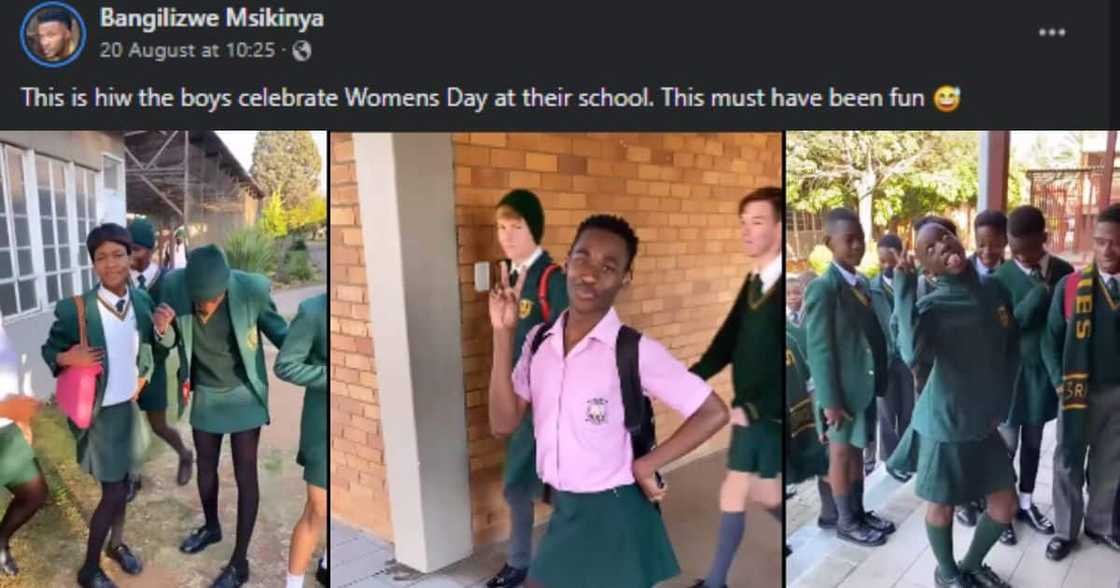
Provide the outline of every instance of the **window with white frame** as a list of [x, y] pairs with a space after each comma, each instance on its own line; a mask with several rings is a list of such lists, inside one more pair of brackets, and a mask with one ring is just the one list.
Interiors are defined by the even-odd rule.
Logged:
[[67, 199], [67, 176], [71, 176], [68, 164], [42, 155], [36, 155], [36, 173], [38, 185], [40, 223], [47, 296], [47, 302], [52, 303], [74, 294], [73, 274], [74, 270], [74, 252], [69, 234], [67, 220], [72, 216], [68, 214]]
[[39, 305], [35, 285], [31, 223], [26, 196], [25, 155], [21, 150], [12, 147], [0, 146], [0, 312], [7, 318], [36, 310]]
[[78, 268], [80, 273], [81, 291], [86, 291], [90, 289], [94, 281], [90, 257], [81, 246], [94, 225], [96, 214], [96, 188], [97, 174], [92, 170], [76, 166], [76, 186], [75, 195], [76, 211], [75, 216], [77, 231]]

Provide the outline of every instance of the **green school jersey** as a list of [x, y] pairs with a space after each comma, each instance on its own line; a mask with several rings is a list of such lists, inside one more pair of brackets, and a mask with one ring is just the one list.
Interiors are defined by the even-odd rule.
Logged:
[[999, 281], [981, 280], [971, 266], [962, 275], [944, 275], [938, 279], [938, 287], [919, 300], [916, 295], [916, 278], [911, 274], [897, 273], [895, 280], [895, 307], [899, 325], [898, 344], [904, 355], [913, 356], [916, 369], [929, 373], [915, 408], [911, 426], [925, 438], [941, 442], [973, 441], [985, 438], [1006, 418], [1010, 404], [1012, 385], [1018, 366], [1018, 327], [1014, 319], [1011, 296]]

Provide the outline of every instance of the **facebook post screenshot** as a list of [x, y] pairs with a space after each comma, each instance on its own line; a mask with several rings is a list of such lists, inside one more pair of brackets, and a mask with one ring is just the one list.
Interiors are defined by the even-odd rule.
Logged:
[[0, 149], [0, 483], [0, 587], [677, 588], [877, 587], [1120, 588], [1120, 195], [1116, 129], [1120, 128], [1120, 8], [1111, 2], [924, 5], [575, 6], [177, 0], [10, 0], [1, 4]]

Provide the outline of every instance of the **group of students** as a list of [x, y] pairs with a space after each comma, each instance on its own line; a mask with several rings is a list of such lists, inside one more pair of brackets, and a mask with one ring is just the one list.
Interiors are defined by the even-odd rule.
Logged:
[[[293, 530], [287, 584], [298, 587], [325, 525], [327, 461], [327, 347], [325, 294], [303, 301], [291, 326], [277, 313], [267, 277], [231, 269], [223, 251], [213, 244], [190, 251], [184, 268], [166, 272], [151, 260], [156, 234], [149, 221], [137, 219], [127, 228], [109, 222], [91, 230], [85, 243], [98, 281], [91, 290], [56, 303], [51, 331], [42, 347], [42, 357], [56, 378], [70, 367], [99, 366], [90, 423], [84, 428], [70, 420], [79, 466], [101, 484], [101, 498], [91, 516], [85, 558], [76, 578], [82, 587], [115, 587], [100, 565], [101, 550], [128, 575], [142, 574], [143, 563], [124, 541], [126, 505], [140, 488], [139, 459], [131, 449], [134, 427], [143, 425], [134, 416], [144, 411], [154, 433], [176, 450], [179, 462], [177, 484], [188, 484], [195, 458], [166, 419], [169, 403], [180, 417], [189, 405], [200, 501], [206, 521], [179, 545], [183, 553], [194, 554], [223, 539], [218, 512], [218, 465], [223, 436], [230, 435], [237, 488], [237, 530], [234, 551], [212, 586], [223, 588], [240, 586], [249, 580], [248, 549], [258, 509], [257, 451], [261, 427], [269, 423], [268, 373], [260, 333], [280, 349], [274, 368], [278, 378], [305, 388], [298, 461], [303, 467], [308, 493], [305, 511]], [[18, 393], [13, 358], [0, 351], [0, 380], [6, 400], [0, 401], [0, 481], [15, 495], [0, 525], [0, 573], [11, 576], [20, 573], [7, 543], [13, 533], [43, 505], [47, 490], [26, 433], [38, 403]], [[316, 577], [326, 586], [325, 555]]]
[[[719, 496], [721, 515], [718, 544], [709, 575], [693, 584], [697, 587], [722, 588], [743, 533], [747, 500], [758, 502], [780, 520], [783, 401], [779, 393], [781, 370], [776, 361], [780, 343], [782, 251], [784, 195], [780, 188], [762, 188], [743, 197], [738, 210], [743, 244], [757, 271], [749, 273], [731, 310], [709, 348], [690, 370], [658, 342], [623, 324], [613, 306], [617, 296], [630, 282], [639, 239], [624, 218], [593, 214], [580, 224], [562, 269], [540, 248], [545, 222], [539, 198], [524, 189], [508, 193], [496, 207], [497, 238], [506, 257], [488, 302], [494, 336], [489, 398], [490, 428], [495, 435], [508, 437], [503, 490], [511, 512], [511, 537], [506, 565], [486, 584], [490, 588], [534, 587], [557, 588], [625, 587], [648, 588], [681, 572], [659, 510], [667, 489], [658, 471], [698, 447], [730, 421], [733, 425], [726, 476]], [[684, 423], [660, 444], [655, 443], [652, 397], [683, 415]], [[554, 512], [534, 559], [532, 555], [533, 502], [540, 498], [551, 504]], [[705, 381], [731, 364], [734, 395], [731, 411]]]
[[[1115, 360], [1120, 339], [1120, 204], [1100, 212], [1094, 225], [1094, 261], [1078, 273], [1071, 264], [1047, 252], [1046, 220], [1038, 208], [1024, 205], [1009, 212], [983, 211], [974, 220], [977, 251], [968, 257], [952, 220], [931, 215], [916, 221], [913, 255], [906, 253], [898, 236], [885, 235], [877, 242], [881, 272], [872, 282], [857, 271], [865, 250], [863, 226], [854, 212], [838, 208], [826, 215], [824, 240], [834, 259], [822, 277], [796, 276], [787, 281], [787, 401], [790, 406], [788, 459], [795, 472], [787, 481], [798, 482], [817, 476], [822, 500], [820, 526], [836, 528], [837, 537], [864, 546], [884, 545], [895, 525], [863, 508], [864, 451], [875, 442], [875, 427], [887, 474], [903, 482], [914, 479], [916, 495], [928, 503], [925, 520], [928, 539], [937, 562], [934, 577], [936, 586], [1009, 586], [983, 560], [996, 541], [1016, 544], [1015, 519], [1051, 538], [1044, 554], [1055, 562], [1067, 556], [1082, 532], [1094, 541], [1120, 552], [1120, 393], [1120, 364]], [[1057, 420], [1053, 489], [1054, 523], [1033, 502], [1045, 423]], [[963, 561], [954, 558], [952, 528], [955, 519], [976, 529]], [[1082, 491], [1088, 478], [1089, 505], [1086, 511]], [[1018, 452], [1019, 472], [1012, 466]]]

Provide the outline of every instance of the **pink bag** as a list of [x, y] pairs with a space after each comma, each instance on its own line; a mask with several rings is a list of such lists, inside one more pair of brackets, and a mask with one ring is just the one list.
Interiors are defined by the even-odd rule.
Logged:
[[[96, 392], [96, 380], [102, 371], [102, 367], [99, 363], [91, 366], [72, 366], [65, 369], [59, 376], [56, 383], [56, 401], [62, 410], [76, 426], [82, 429], [89, 428], [92, 417], [93, 405]], [[79, 296], [75, 296], [74, 300], [77, 307], [80, 336], [80, 345], [87, 346], [86, 325], [84, 300]]]

